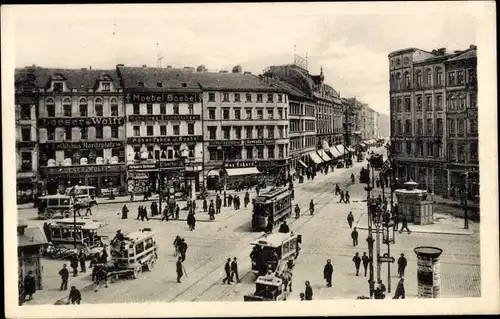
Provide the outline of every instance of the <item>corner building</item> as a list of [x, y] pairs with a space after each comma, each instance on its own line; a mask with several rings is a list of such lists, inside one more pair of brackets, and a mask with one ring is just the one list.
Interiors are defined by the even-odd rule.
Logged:
[[43, 182], [43, 187], [47, 193], [54, 194], [72, 185], [87, 185], [96, 187], [98, 196], [113, 189], [114, 194], [125, 193], [125, 154], [124, 150], [125, 124], [122, 89], [119, 85], [115, 70], [73, 69], [57, 69], [35, 68], [34, 73], [39, 92], [38, 108], [39, 158], [40, 177]]
[[188, 183], [198, 190], [203, 183], [202, 164], [203, 166], [202, 129], [201, 115], [202, 111], [202, 97], [200, 87], [191, 73], [183, 69], [140, 67], [126, 67], [122, 65], [117, 65], [117, 72], [124, 89], [124, 97], [127, 121], [126, 127], [127, 139], [126, 151], [128, 191], [137, 194], [143, 193], [149, 186], [153, 192], [158, 192], [160, 186], [182, 188]]

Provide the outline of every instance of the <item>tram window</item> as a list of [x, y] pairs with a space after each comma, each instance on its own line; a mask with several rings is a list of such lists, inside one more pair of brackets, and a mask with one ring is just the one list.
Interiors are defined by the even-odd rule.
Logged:
[[135, 249], [136, 251], [136, 253], [137, 255], [143, 252], [144, 252], [144, 242], [139, 243], [137, 244]]
[[152, 238], [150, 238], [146, 240], [145, 244], [145, 248], [146, 250], [151, 248], [152, 246], [153, 248], [153, 242]]
[[283, 247], [283, 254], [287, 254], [290, 251], [289, 242], [285, 242], [287, 243], [284, 243], [282, 247]]
[[48, 202], [48, 206], [58, 206], [58, 199], [49, 199]]

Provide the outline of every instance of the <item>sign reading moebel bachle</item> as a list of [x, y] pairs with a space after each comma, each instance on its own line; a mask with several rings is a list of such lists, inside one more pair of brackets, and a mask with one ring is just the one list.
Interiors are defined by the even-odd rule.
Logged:
[[54, 127], [87, 126], [97, 126], [120, 125], [124, 124], [124, 116], [118, 116], [116, 117], [96, 117], [74, 118], [69, 118], [65, 117], [59, 118], [42, 118], [38, 120], [38, 125], [44, 127], [49, 127], [54, 126]]
[[202, 101], [202, 94], [198, 93], [162, 93], [160, 92], [156, 93], [150, 92], [146, 93], [142, 92], [138, 92], [136, 93], [126, 93], [125, 98], [126, 102], [131, 103], [194, 103]]

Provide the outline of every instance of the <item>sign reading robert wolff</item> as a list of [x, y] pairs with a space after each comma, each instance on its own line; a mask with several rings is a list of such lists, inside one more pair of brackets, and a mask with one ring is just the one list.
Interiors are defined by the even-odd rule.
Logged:
[[126, 93], [125, 98], [127, 103], [193, 103], [202, 101], [202, 95], [199, 93]]
[[124, 117], [88, 117], [86, 118], [43, 118], [39, 119], [38, 124], [39, 126], [48, 127], [53, 127], [55, 126], [60, 127], [83, 126], [122, 125], [124, 124]]

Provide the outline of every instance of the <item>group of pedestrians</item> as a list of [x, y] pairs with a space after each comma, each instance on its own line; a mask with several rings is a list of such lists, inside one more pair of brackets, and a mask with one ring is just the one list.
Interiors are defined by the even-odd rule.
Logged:
[[240, 283], [240, 280], [238, 270], [237, 258], [235, 256], [231, 262], [231, 258], [227, 258], [227, 260], [224, 266], [224, 269], [225, 277], [222, 282], [223, 284], [227, 284], [229, 285], [234, 282], [235, 282], [234, 278], [236, 277], [236, 283]]

